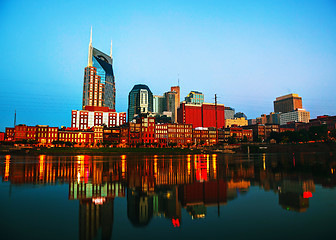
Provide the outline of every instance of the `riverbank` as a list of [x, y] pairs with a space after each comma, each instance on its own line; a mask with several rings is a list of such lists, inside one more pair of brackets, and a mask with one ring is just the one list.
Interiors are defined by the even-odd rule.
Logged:
[[6, 147], [2, 146], [0, 149], [0, 155], [42, 155], [40, 154], [49, 155], [100, 155], [104, 156], [126, 154], [155, 155], [170, 154], [168, 155], [191, 154], [208, 153], [212, 154], [216, 153], [223, 154], [233, 154], [240, 153], [238, 154], [255, 153], [284, 153], [307, 152], [336, 152], [336, 142], [317, 142], [315, 143], [303, 143], [281, 144], [259, 143], [253, 143], [229, 145], [218, 147], [212, 147], [199, 149], [177, 148], [81, 148], [71, 147], [39, 148], [17, 147]]
[[336, 143], [334, 142], [315, 142], [313, 143], [299, 143], [277, 144], [262, 143], [256, 144], [245, 144], [236, 149], [238, 153], [248, 153], [248, 151], [251, 153], [285, 153], [306, 152], [310, 152], [314, 153], [323, 152], [336, 152]]

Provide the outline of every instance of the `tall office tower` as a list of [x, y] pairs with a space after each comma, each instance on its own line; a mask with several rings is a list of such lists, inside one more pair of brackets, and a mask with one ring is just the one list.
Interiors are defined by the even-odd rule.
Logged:
[[147, 113], [151, 113], [153, 110], [153, 95], [151, 91], [148, 87], [147, 85], [142, 84], [138, 84], [133, 87], [129, 94], [128, 109], [128, 122], [132, 121], [135, 116], [141, 114]]
[[277, 97], [275, 101], [274, 102], [274, 112], [280, 112], [284, 113], [294, 111], [302, 108], [302, 98], [297, 95], [299, 94], [288, 94], [288, 95]]
[[113, 62], [112, 55], [112, 41], [111, 44], [110, 56], [100, 51], [92, 46], [92, 27], [91, 29], [90, 40], [88, 54], [88, 65], [85, 69], [84, 77], [83, 94], [83, 101], [82, 105], [84, 111], [86, 106], [101, 107], [107, 107], [111, 109], [115, 109], [115, 97], [116, 93], [115, 84], [115, 79], [112, 66]]
[[153, 113], [160, 114], [162, 114], [165, 109], [165, 98], [164, 96], [154, 95], [153, 98]]
[[165, 98], [165, 108], [164, 110], [172, 113], [172, 122], [177, 123], [177, 106], [176, 99], [177, 92], [173, 91], [169, 91], [164, 94]]
[[202, 92], [195, 91], [191, 91], [185, 99], [186, 104], [194, 104], [201, 105], [204, 101], [204, 94], [200, 93]]
[[176, 92], [175, 97], [175, 105], [174, 122], [177, 123], [177, 108], [179, 107], [180, 103], [180, 87], [178, 86], [172, 86], [171, 88], [171, 92]]

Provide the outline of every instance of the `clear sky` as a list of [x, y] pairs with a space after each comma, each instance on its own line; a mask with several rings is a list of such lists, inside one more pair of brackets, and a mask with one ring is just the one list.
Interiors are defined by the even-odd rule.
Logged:
[[311, 113], [311, 117], [326, 114], [336, 116], [336, 0], [272, 1], [222, 1], [180, 1], [125, 1], [29, 1], [1, 0], [0, 5], [0, 45], [2, 56], [0, 60], [0, 131], [13, 124], [14, 111], [17, 110], [17, 124], [24, 123], [29, 125], [46, 124], [53, 126], [70, 126], [71, 109], [81, 109], [84, 68], [86, 67], [91, 25], [93, 29], [93, 46], [102, 51], [109, 53], [111, 38], [113, 42], [113, 53], [117, 95], [116, 101], [117, 111], [127, 111], [127, 97], [134, 84], [142, 83], [147, 84], [154, 94], [161, 95], [173, 85], [177, 84], [179, 74], [182, 99], [192, 90], [204, 92], [206, 102], [214, 102], [214, 94], [217, 93], [219, 102], [243, 112], [251, 119], [273, 111], [273, 102], [276, 97], [293, 92], [299, 94], [303, 99], [303, 107]]

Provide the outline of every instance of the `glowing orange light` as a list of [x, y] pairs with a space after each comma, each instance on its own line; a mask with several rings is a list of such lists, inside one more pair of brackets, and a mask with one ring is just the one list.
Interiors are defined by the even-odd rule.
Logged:
[[303, 198], [311, 198], [312, 197], [312, 193], [310, 192], [304, 192], [303, 194]]
[[9, 176], [10, 164], [10, 160], [11, 156], [10, 155], [6, 155], [5, 169], [4, 180], [4, 181], [8, 181]]
[[45, 155], [40, 155], [39, 158], [39, 163], [40, 167], [39, 171], [40, 175], [40, 179], [43, 179], [44, 171], [44, 165]]
[[106, 198], [101, 197], [99, 198], [92, 198], [92, 202], [96, 205], [102, 205], [106, 200]]

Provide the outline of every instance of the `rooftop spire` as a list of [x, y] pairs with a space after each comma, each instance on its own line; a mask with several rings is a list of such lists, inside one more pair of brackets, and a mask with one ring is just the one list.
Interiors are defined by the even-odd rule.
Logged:
[[112, 57], [112, 41], [111, 39], [111, 43], [110, 54], [111, 59]]
[[93, 51], [92, 46], [92, 25], [91, 27], [90, 40], [88, 54], [88, 66], [92, 66], [92, 49]]
[[90, 44], [92, 44], [92, 25], [91, 27], [90, 40]]

